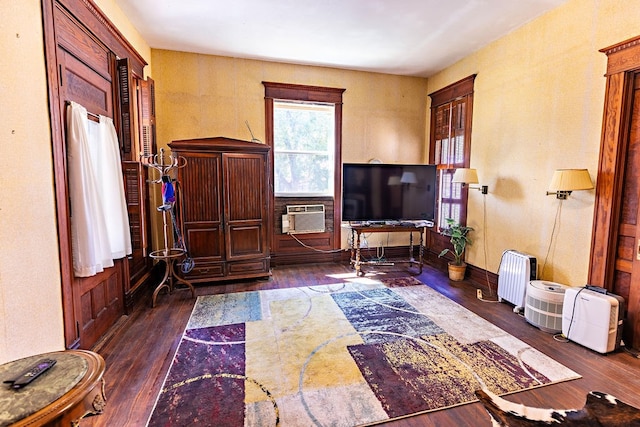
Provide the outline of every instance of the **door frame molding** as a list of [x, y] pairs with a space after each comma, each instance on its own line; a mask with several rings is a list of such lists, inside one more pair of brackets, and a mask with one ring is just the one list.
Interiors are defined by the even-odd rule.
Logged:
[[[599, 51], [607, 55], [606, 87], [599, 160], [596, 188], [588, 280], [589, 284], [601, 286], [610, 291], [614, 291], [617, 252], [623, 189], [625, 174], [625, 161], [628, 149], [635, 75], [640, 71], [640, 35]], [[631, 285], [625, 306], [627, 313], [624, 336], [626, 345], [635, 348], [640, 347], [640, 285]]]
[[640, 69], [640, 36], [600, 50], [608, 56], [606, 79], [606, 88], [598, 170], [597, 174], [589, 274], [588, 283], [610, 288], [612, 280], [616, 248], [616, 237], [620, 207], [620, 195], [623, 182], [624, 160], [629, 127], [629, 110], [634, 72]]

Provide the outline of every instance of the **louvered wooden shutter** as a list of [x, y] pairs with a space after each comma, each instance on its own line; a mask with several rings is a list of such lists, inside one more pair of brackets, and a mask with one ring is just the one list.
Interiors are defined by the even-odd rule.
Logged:
[[146, 193], [145, 172], [141, 163], [134, 161], [123, 161], [123, 167], [127, 205], [132, 245], [132, 254], [130, 258], [130, 275], [133, 283], [135, 283], [137, 276], [143, 274], [146, 270], [146, 260], [148, 244], [147, 239], [146, 208]]
[[466, 98], [455, 100], [446, 104], [437, 107], [435, 113], [435, 151], [434, 162], [438, 165], [439, 169], [450, 169], [464, 167], [465, 159], [465, 131], [466, 109]]
[[155, 91], [154, 82], [150, 77], [145, 80], [139, 80], [140, 128], [141, 154], [146, 155], [153, 154], [156, 149], [155, 108]]
[[134, 115], [133, 109], [135, 106], [132, 101], [131, 90], [134, 87], [128, 58], [117, 60], [117, 65], [119, 85], [119, 93], [121, 112], [121, 117], [120, 138], [121, 150], [123, 154], [131, 153], [133, 137], [132, 131], [133, 129], [132, 122]]

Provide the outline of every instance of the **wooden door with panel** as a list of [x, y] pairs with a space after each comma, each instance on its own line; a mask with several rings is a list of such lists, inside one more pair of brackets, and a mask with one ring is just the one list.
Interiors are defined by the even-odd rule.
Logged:
[[[56, 19], [65, 21], [67, 25], [62, 26], [69, 34], [59, 34], [58, 54], [61, 76], [60, 94], [61, 110], [66, 118], [66, 104], [72, 100], [83, 106], [92, 114], [91, 118], [95, 120], [95, 115], [114, 116], [111, 72], [116, 58], [100, 44], [83, 36], [83, 32], [74, 21], [64, 14], [57, 14]], [[78, 277], [72, 276], [65, 297], [73, 303], [64, 309], [75, 313], [72, 326], [75, 337], [70, 347], [89, 348], [120, 318], [124, 311], [123, 284], [125, 267], [123, 258], [115, 261], [113, 266], [91, 277]], [[67, 40], [75, 38], [91, 44], [93, 66], [86, 65], [87, 53]], [[68, 255], [71, 259], [71, 238], [66, 238]], [[68, 213], [73, 222], [72, 212]]]
[[627, 326], [625, 330], [625, 342], [640, 345], [640, 285], [640, 227], [640, 205], [639, 201], [640, 191], [640, 73], [635, 73], [631, 93], [631, 103], [627, 143], [622, 145], [626, 154], [622, 156], [620, 194], [615, 259], [613, 265], [612, 284], [611, 291], [625, 299], [627, 306]]

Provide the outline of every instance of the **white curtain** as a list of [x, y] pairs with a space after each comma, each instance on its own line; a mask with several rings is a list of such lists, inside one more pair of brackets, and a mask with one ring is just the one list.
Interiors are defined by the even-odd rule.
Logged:
[[100, 124], [89, 121], [87, 117], [87, 109], [73, 101], [68, 107], [67, 142], [72, 241], [74, 274], [79, 277], [86, 277], [94, 275], [114, 265], [113, 260], [131, 254], [131, 244], [117, 138], [111, 119], [100, 116]]
[[100, 116], [99, 129], [100, 136], [95, 149], [100, 152], [98, 156], [99, 161], [94, 163], [101, 188], [100, 193], [106, 215], [106, 221], [111, 249], [111, 255], [113, 259], [121, 258], [132, 253], [130, 232], [124, 187], [120, 153], [117, 135], [112, 118]]

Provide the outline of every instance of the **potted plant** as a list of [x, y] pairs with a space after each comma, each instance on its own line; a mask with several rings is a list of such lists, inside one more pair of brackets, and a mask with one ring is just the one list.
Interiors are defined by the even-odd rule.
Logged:
[[441, 230], [442, 234], [450, 237], [450, 241], [453, 248], [446, 248], [440, 252], [439, 257], [441, 257], [450, 252], [454, 255], [454, 261], [448, 263], [448, 271], [450, 280], [457, 281], [463, 280], [466, 269], [466, 263], [464, 263], [462, 259], [467, 245], [471, 245], [472, 241], [469, 237], [469, 233], [474, 229], [471, 227], [463, 226], [457, 223], [451, 218], [446, 218], [447, 227]]

